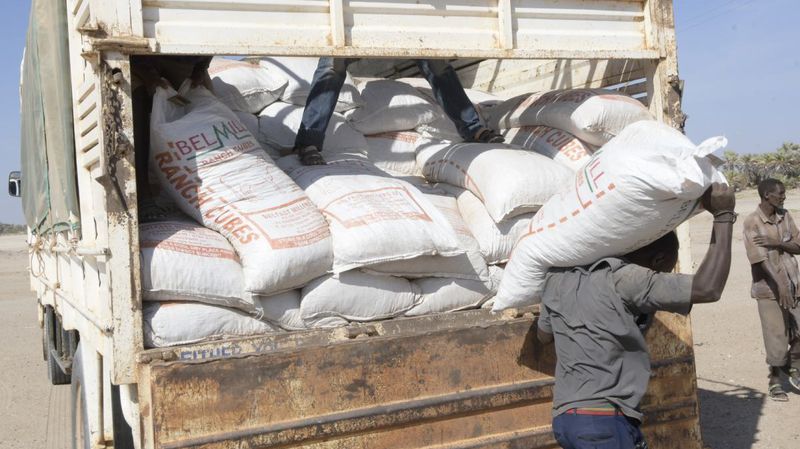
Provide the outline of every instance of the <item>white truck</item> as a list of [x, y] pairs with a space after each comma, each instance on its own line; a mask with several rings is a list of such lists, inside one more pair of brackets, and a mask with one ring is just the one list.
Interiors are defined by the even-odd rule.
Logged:
[[[22, 195], [32, 252], [31, 285], [38, 302], [49, 374], [53, 384], [72, 384], [72, 444], [74, 448], [365, 448], [555, 448], [549, 425], [554, 355], [535, 341], [536, 308], [506, 311], [502, 316], [479, 310], [353, 325], [338, 329], [281, 333], [147, 350], [143, 343], [137, 197], [136, 154], [141, 151], [135, 132], [134, 109], [143, 107], [132, 96], [131, 71], [139, 58], [175, 55], [310, 56], [327, 55], [366, 58], [452, 58], [464, 85], [503, 96], [557, 88], [602, 87], [621, 89], [644, 102], [656, 117], [680, 129], [683, 125], [671, 0], [34, 0], [22, 73], [23, 169], [9, 179], [11, 194]], [[644, 406], [647, 419], [645, 430], [653, 449], [701, 449], [692, 337], [689, 319], [661, 313], [649, 335], [654, 374]], [[376, 77], [413, 75], [412, 63], [374, 63]], [[681, 229], [681, 267], [691, 268], [688, 234]]]

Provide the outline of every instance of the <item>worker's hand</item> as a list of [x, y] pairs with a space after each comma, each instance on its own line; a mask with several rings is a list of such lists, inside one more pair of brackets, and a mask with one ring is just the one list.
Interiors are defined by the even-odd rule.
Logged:
[[782, 242], [778, 239], [774, 238], [770, 236], [760, 235], [756, 235], [758, 236], [753, 237], [753, 243], [758, 246], [768, 248], [778, 248], [782, 246]]
[[709, 212], [713, 214], [725, 211], [733, 211], [735, 207], [735, 196], [734, 189], [727, 184], [719, 183], [713, 183], [704, 194], [701, 200], [703, 207]]
[[204, 58], [195, 63], [193, 68], [191, 78], [192, 87], [203, 86], [210, 90], [212, 85], [208, 70], [212, 58]]
[[780, 305], [783, 309], [788, 310], [795, 308], [795, 299], [792, 294], [792, 290], [787, 282], [778, 282], [778, 301]]
[[164, 79], [156, 68], [148, 64], [142, 64], [135, 70], [134, 75], [140, 79], [150, 95], [154, 93], [157, 87], [161, 87], [166, 88], [170, 87], [169, 83]]

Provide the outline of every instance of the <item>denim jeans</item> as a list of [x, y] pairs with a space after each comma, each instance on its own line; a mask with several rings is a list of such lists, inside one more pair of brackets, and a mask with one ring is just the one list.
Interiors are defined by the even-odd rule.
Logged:
[[[347, 66], [357, 59], [322, 57], [319, 61], [318, 66], [314, 74], [310, 90], [294, 146], [298, 148], [313, 145], [322, 150], [326, 128], [334, 111], [339, 94], [345, 80]], [[431, 86], [435, 98], [455, 125], [460, 135], [466, 139], [472, 138], [482, 127], [478, 113], [467, 96], [452, 66], [447, 62], [440, 60], [416, 60], [419, 69]]]
[[568, 414], [564, 413], [554, 418], [553, 423], [554, 436], [563, 449], [647, 449], [647, 445], [641, 432], [637, 421], [621, 415], [613, 416], [601, 416]]

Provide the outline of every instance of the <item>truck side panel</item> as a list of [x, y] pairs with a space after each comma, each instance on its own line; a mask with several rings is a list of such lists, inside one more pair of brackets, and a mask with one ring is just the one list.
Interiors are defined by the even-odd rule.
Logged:
[[[158, 52], [166, 54], [266, 54], [411, 57], [423, 54], [433, 57], [532, 58], [658, 58], [658, 50], [649, 44], [644, 27], [649, 11], [646, 0], [520, 0], [476, 0], [415, 2], [406, 0], [374, 1], [341, 0], [325, 1], [248, 0], [221, 2], [210, 0], [181, 1], [175, 0], [100, 1], [92, 0], [98, 27], [107, 31], [108, 37], [97, 39], [98, 48], [135, 44], [140, 52]], [[91, 0], [73, 0], [78, 5]]]

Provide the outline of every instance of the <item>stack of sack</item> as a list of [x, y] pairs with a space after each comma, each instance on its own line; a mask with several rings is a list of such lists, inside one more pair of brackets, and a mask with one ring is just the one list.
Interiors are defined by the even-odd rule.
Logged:
[[[503, 131], [511, 144], [462, 143], [453, 125], [433, 99], [425, 80], [346, 80], [326, 135], [323, 151], [327, 166], [302, 166], [295, 155], [285, 155], [291, 151], [317, 63], [317, 58], [267, 58], [252, 62], [215, 58], [210, 68], [214, 92], [201, 88], [159, 89], [155, 96], [151, 124], [150, 168], [163, 194], [183, 213], [141, 224], [140, 234], [146, 345], [169, 346], [208, 339], [344, 325], [350, 322], [449, 312], [494, 304], [495, 310], [531, 303], [528, 261], [572, 251], [570, 238], [546, 247], [533, 238], [559, 202], [568, 202], [588, 182], [594, 182], [605, 164], [639, 171], [634, 162], [668, 151], [654, 142], [626, 137], [625, 126], [643, 120], [649, 125], [634, 135], [653, 135], [658, 141], [675, 142], [674, 136], [661, 132], [640, 102], [611, 91], [563, 91], [514, 98], [503, 102], [483, 92], [467, 91], [488, 125]], [[683, 206], [658, 231], [678, 224], [688, 213], [696, 189], [682, 194]], [[609, 148], [628, 157], [628, 165], [602, 161]], [[563, 261], [547, 259], [530, 264], [540, 271]], [[579, 251], [609, 237], [599, 230]], [[713, 178], [704, 165], [697, 189]], [[681, 151], [695, 155], [704, 152], [680, 142]], [[655, 229], [640, 236], [643, 242], [659, 233]], [[672, 163], [653, 159], [651, 165]]]

